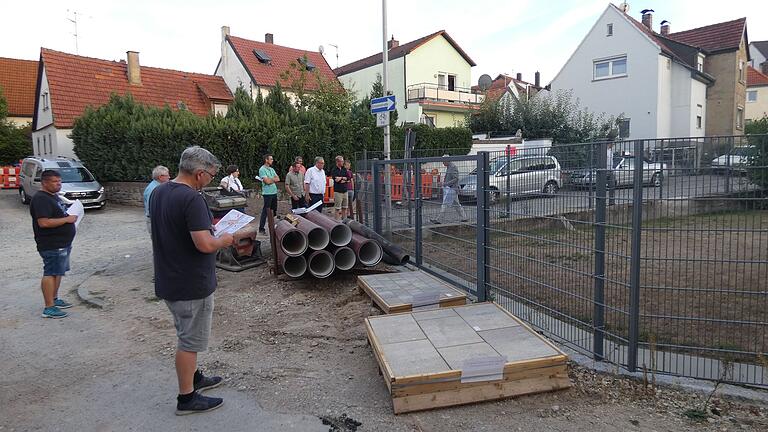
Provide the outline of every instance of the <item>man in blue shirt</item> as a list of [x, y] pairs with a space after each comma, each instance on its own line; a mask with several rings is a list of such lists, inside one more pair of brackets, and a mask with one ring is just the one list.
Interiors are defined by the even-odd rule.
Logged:
[[264, 165], [261, 166], [259, 170], [259, 176], [263, 184], [262, 189], [262, 196], [264, 200], [264, 205], [260, 216], [259, 231], [260, 234], [266, 234], [265, 226], [268, 216], [268, 211], [272, 211], [274, 216], [277, 211], [277, 195], [278, 189], [276, 183], [281, 180], [272, 167], [273, 162], [273, 158], [271, 154], [264, 155]]
[[145, 189], [143, 193], [144, 212], [147, 219], [146, 220], [148, 232], [151, 234], [151, 225], [149, 204], [151, 195], [155, 188], [161, 184], [169, 181], [170, 177], [169, 171], [167, 167], [159, 165], [152, 170], [152, 181]]

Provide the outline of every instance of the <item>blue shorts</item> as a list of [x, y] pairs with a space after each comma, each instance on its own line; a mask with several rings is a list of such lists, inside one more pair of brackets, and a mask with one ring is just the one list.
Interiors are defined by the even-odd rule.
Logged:
[[64, 248], [41, 251], [39, 253], [43, 260], [44, 267], [43, 274], [45, 276], [63, 276], [66, 272], [70, 270], [70, 264], [71, 245], [70, 247]]

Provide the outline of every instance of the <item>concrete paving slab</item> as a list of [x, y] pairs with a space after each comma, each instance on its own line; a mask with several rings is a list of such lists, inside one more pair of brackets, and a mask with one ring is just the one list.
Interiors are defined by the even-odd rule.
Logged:
[[481, 337], [501, 355], [507, 356], [509, 362], [552, 356], [560, 354], [556, 350], [540, 339], [525, 327], [517, 326], [518, 327], [504, 328], [478, 332]]
[[438, 351], [451, 369], [456, 370], [462, 369], [464, 362], [467, 360], [480, 357], [501, 357], [500, 354], [484, 341], [480, 343], [448, 347], [438, 349]]
[[382, 345], [382, 350], [387, 361], [394, 375], [398, 377], [428, 373], [440, 372], [449, 370], [448, 365], [432, 344], [428, 340], [411, 341]]
[[456, 313], [460, 316], [476, 331], [480, 331], [519, 326], [521, 325], [498, 307], [492, 303], [480, 303], [478, 304], [457, 308]]
[[482, 342], [484, 340], [461, 318], [457, 316], [455, 317], [448, 317], [421, 321], [419, 324], [424, 332], [436, 348], [438, 348]]
[[422, 330], [411, 315], [392, 315], [385, 318], [373, 319], [370, 320], [370, 324], [380, 343], [385, 344], [426, 339], [426, 336]]

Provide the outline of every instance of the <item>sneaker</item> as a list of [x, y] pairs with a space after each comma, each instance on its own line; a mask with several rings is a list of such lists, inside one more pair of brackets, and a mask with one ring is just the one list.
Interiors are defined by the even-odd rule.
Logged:
[[223, 405], [223, 399], [219, 398], [203, 396], [196, 392], [194, 392], [192, 399], [188, 402], [185, 403], [177, 402], [177, 406], [176, 415], [184, 415], [205, 412], [213, 410]]
[[55, 298], [57, 299], [54, 299], [54, 306], [58, 307], [60, 309], [64, 309], [71, 308], [73, 305], [59, 298]]
[[61, 311], [57, 306], [45, 307], [42, 314], [42, 318], [51, 318], [58, 319], [63, 318], [68, 316], [67, 312]]
[[223, 381], [222, 377], [217, 376], [205, 377], [200, 371], [196, 371], [193, 385], [194, 387], [194, 391], [201, 391], [211, 389], [219, 386]]

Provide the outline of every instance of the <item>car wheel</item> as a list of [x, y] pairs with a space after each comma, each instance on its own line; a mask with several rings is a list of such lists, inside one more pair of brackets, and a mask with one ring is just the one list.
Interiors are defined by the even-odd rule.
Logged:
[[23, 188], [20, 188], [19, 191], [20, 199], [22, 204], [29, 204], [30, 201], [29, 198]]
[[544, 194], [549, 195], [555, 195], [559, 189], [559, 187], [557, 183], [553, 181], [551, 181], [546, 183], [543, 189]]
[[495, 188], [491, 188], [489, 192], [489, 197], [491, 206], [492, 205], [498, 203], [500, 199], [500, 192], [499, 190]]
[[663, 175], [660, 173], [655, 173], [652, 178], [651, 182], [654, 187], [658, 187], [662, 186], [663, 180]]

